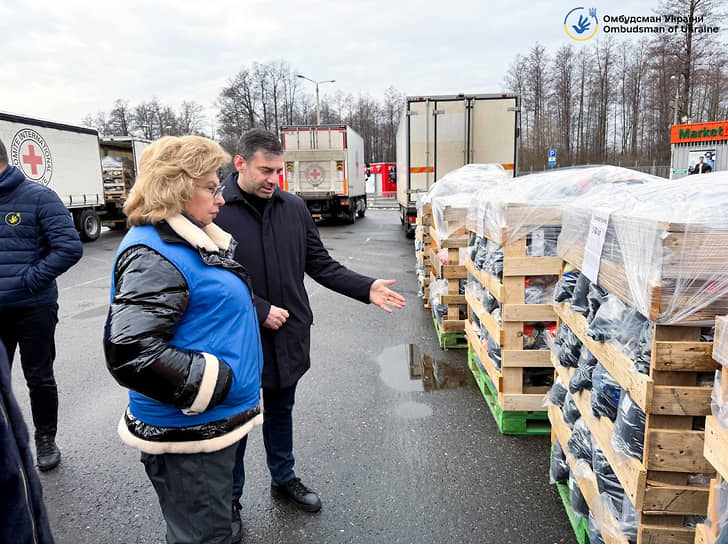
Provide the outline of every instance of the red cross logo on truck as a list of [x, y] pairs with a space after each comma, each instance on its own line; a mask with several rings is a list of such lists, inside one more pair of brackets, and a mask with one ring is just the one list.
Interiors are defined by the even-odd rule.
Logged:
[[30, 165], [33, 177], [38, 175], [37, 167], [43, 163], [43, 160], [41, 156], [35, 155], [35, 146], [32, 144], [28, 144], [28, 155], [22, 155], [22, 162], [25, 164]]
[[12, 165], [18, 167], [28, 179], [47, 186], [51, 180], [54, 169], [54, 164], [50, 149], [46, 141], [40, 133], [30, 128], [21, 128], [13, 137], [10, 147], [10, 161]]

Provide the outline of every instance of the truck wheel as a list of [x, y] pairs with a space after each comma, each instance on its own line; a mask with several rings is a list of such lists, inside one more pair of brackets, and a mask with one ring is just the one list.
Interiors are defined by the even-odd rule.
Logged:
[[346, 223], [349, 224], [354, 224], [356, 220], [357, 215], [356, 208], [355, 206], [350, 205], [349, 209], [349, 213], [346, 216]]
[[365, 216], [366, 210], [366, 202], [364, 202], [360, 210], [358, 210], [357, 214], [359, 218], [363, 218]]
[[90, 209], [86, 209], [77, 215], [77, 227], [80, 237], [83, 241], [93, 241], [97, 240], [100, 234], [101, 226], [101, 222], [99, 217], [95, 211]]

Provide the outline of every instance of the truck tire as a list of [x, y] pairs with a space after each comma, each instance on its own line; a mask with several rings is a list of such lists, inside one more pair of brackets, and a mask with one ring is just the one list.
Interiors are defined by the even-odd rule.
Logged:
[[361, 201], [361, 210], [360, 208], [357, 212], [357, 214], [359, 218], [363, 218], [365, 215], [367, 207], [366, 204], [366, 200], [362, 200], [364, 201]]
[[348, 224], [354, 224], [356, 220], [357, 217], [356, 206], [352, 206], [351, 203], [349, 207], [349, 212], [345, 217], [345, 222]]
[[94, 210], [89, 209], [85, 209], [76, 215], [77, 221], [77, 228], [79, 232], [81, 240], [86, 241], [94, 241], [98, 239], [101, 229], [101, 221], [98, 215]]

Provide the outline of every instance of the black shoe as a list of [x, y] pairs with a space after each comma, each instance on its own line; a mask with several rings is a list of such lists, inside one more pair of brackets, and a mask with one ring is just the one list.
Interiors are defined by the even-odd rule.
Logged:
[[36, 450], [38, 467], [40, 471], [48, 471], [53, 469], [59, 465], [61, 458], [61, 454], [55, 442], [55, 437], [52, 435], [45, 434], [47, 435], [38, 435], [36, 438]]
[[236, 544], [242, 541], [243, 535], [241, 516], [240, 512], [242, 508], [241, 503], [237, 500], [232, 503], [232, 544]]
[[283, 484], [271, 483], [271, 493], [279, 498], [287, 498], [291, 500], [301, 509], [308, 512], [316, 512], [320, 510], [322, 505], [321, 500], [315, 492], [309, 489], [303, 484], [299, 478], [294, 478]]

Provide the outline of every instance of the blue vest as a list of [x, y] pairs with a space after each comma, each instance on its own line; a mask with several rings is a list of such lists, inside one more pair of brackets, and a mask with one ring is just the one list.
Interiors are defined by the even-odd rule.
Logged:
[[[258, 405], [260, 400], [261, 375], [263, 362], [258, 320], [247, 285], [235, 274], [222, 268], [206, 265], [196, 251], [186, 244], [170, 244], [163, 241], [152, 225], [133, 227], [123, 239], [118, 249], [116, 259], [128, 248], [135, 245], [142, 245], [152, 248], [172, 263], [184, 277], [189, 287], [190, 299], [187, 309], [173, 330], [173, 337], [169, 343], [180, 348], [212, 354], [230, 366], [233, 374], [233, 381], [226, 399], [211, 410], [192, 416], [185, 415], [180, 409], [153, 400], [135, 391], [129, 390], [129, 407], [132, 414], [141, 421], [153, 426], [184, 427], [207, 423], [228, 418]], [[111, 301], [114, 297], [116, 277], [111, 284]]]

